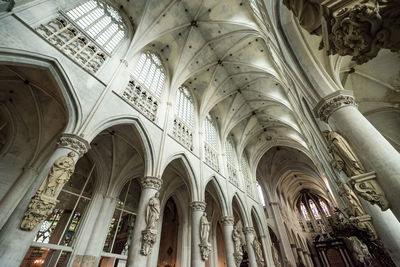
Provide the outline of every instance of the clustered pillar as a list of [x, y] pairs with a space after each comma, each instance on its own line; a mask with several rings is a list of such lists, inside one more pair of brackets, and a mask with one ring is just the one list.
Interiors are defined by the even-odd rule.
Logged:
[[223, 227], [223, 234], [227, 260], [227, 266], [230, 267], [236, 267], [236, 265], [234, 255], [234, 246], [232, 236], [233, 229], [234, 223], [234, 217], [230, 216], [225, 216], [221, 218], [221, 223]]
[[204, 267], [206, 262], [202, 259], [200, 249], [200, 219], [204, 212], [206, 207], [206, 203], [201, 201], [195, 201], [190, 204], [190, 205], [192, 212], [191, 233], [191, 266], [194, 267]]
[[244, 227], [243, 230], [244, 235], [245, 235], [247, 250], [250, 267], [257, 267], [257, 261], [255, 253], [253, 248], [254, 232], [254, 228], [252, 227]]

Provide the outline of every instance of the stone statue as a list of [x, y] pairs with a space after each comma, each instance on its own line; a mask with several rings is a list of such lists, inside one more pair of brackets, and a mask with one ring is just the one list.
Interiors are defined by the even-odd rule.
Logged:
[[241, 237], [241, 233], [238, 226], [236, 225], [233, 230], [232, 233], [232, 237], [234, 244], [234, 256], [237, 267], [238, 265], [239, 267], [241, 263], [243, 258], [242, 241]]
[[258, 238], [254, 238], [252, 245], [255, 253], [256, 254], [257, 262], [258, 262], [260, 266], [264, 266], [264, 261], [263, 254], [260, 242], [256, 239]]
[[146, 221], [147, 225], [146, 229], [148, 230], [152, 229], [156, 229], [156, 223], [158, 220], [160, 216], [160, 209], [159, 192], [157, 192], [149, 201], [146, 212]]
[[62, 189], [65, 184], [69, 179], [73, 173], [75, 168], [75, 164], [74, 160], [75, 152], [69, 152], [67, 156], [61, 157], [54, 162], [52, 166], [48, 175], [45, 180], [41, 185], [38, 191], [45, 195], [49, 197], [57, 198]]
[[75, 168], [75, 160], [74, 162], [75, 152], [70, 152], [66, 155], [59, 158], [53, 163], [47, 176], [30, 202], [26, 211], [22, 222], [20, 228], [24, 230], [30, 231], [34, 229], [44, 220], [50, 215], [58, 202], [57, 198], [63, 187], [73, 173]]
[[311, 34], [322, 35], [321, 24], [321, 13], [320, 8], [321, 4], [325, 0], [283, 0], [283, 3], [287, 8], [293, 12], [294, 16], [298, 18], [300, 25]]
[[354, 258], [364, 266], [374, 266], [372, 265], [371, 264], [371, 259], [372, 257], [369, 251], [367, 246], [355, 236], [352, 236], [347, 238], [348, 241], [352, 250], [352, 254]]
[[210, 222], [208, 221], [206, 212], [204, 212], [200, 220], [200, 237], [201, 243], [206, 244], [208, 243], [210, 228]]
[[356, 217], [364, 215], [365, 213], [358, 198], [352, 190], [347, 184], [340, 181], [339, 182], [339, 190], [340, 188], [339, 194], [342, 198], [346, 205], [347, 210], [349, 213], [348, 215], [351, 217]]
[[274, 244], [272, 246], [272, 254], [274, 263], [276, 267], [281, 267], [281, 263], [279, 258], [279, 254], [278, 250]]
[[335, 166], [338, 170], [343, 170], [350, 179], [351, 177], [365, 173], [365, 170], [358, 158], [348, 143], [339, 133], [332, 131], [324, 131], [324, 134], [329, 144], [329, 150], [333, 157]]
[[318, 225], [320, 229], [322, 234], [326, 234], [327, 232], [325, 224], [321, 221], [319, 219], [318, 224]]

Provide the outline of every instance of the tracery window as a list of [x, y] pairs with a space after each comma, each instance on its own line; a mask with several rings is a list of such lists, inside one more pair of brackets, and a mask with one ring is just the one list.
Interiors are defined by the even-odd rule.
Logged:
[[309, 205], [315, 219], [320, 220], [318, 219], [322, 219], [321, 218], [320, 214], [313, 200], [309, 199]]
[[258, 181], [256, 181], [256, 185], [258, 194], [262, 205], [265, 207], [266, 203], [265, 205], [265, 201], [263, 191], [261, 187], [261, 186]]
[[310, 218], [307, 210], [303, 202], [300, 202], [300, 208], [303, 215], [306, 221], [310, 221]]
[[241, 171], [243, 178], [245, 182], [246, 190], [249, 195], [251, 195], [251, 182], [249, 178], [248, 169], [248, 164], [244, 153], [241, 158]]
[[68, 17], [72, 19], [78, 26], [92, 38], [109, 53], [113, 51], [125, 36], [126, 29], [121, 17], [115, 9], [99, 0], [89, 0], [72, 9], [66, 13]]
[[160, 98], [164, 84], [165, 80], [165, 71], [161, 61], [159, 57], [150, 51], [145, 51], [140, 57], [133, 74], [139, 83], [141, 84], [153, 94], [157, 97]]
[[137, 193], [135, 189], [140, 187], [132, 180], [130, 180], [120, 193], [112, 219], [110, 223], [109, 228], [104, 246], [103, 251], [106, 252], [123, 255], [127, 255], [128, 250], [131, 240], [136, 217], [136, 206], [135, 199], [138, 200]]
[[230, 182], [238, 186], [237, 172], [236, 165], [237, 167], [236, 159], [235, 155], [234, 148], [232, 141], [229, 137], [225, 141], [225, 150], [227, 162], [228, 173]]
[[330, 217], [330, 213], [328, 207], [325, 202], [320, 199], [319, 198], [319, 203], [326, 217]]
[[191, 95], [189, 91], [186, 87], [183, 86], [178, 89], [176, 96], [175, 111], [176, 116], [180, 119], [190, 127], [193, 128], [194, 120], [194, 109], [193, 100]]
[[206, 163], [218, 171], [219, 171], [218, 157], [217, 152], [217, 131], [215, 123], [211, 115], [209, 113], [204, 121], [204, 130], [205, 136], [204, 134], [205, 142], [204, 146], [205, 150], [205, 157]]

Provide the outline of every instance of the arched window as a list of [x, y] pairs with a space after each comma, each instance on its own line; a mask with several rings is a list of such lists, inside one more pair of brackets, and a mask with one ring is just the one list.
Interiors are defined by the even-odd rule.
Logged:
[[141, 55], [137, 65], [133, 73], [138, 82], [142, 84], [146, 88], [157, 97], [159, 98], [161, 95], [165, 80], [165, 71], [161, 61], [159, 57], [150, 51], [146, 51]]
[[330, 213], [328, 207], [325, 202], [320, 199], [319, 198], [319, 203], [326, 217], [329, 217], [330, 215]]
[[263, 191], [261, 187], [261, 186], [258, 181], [256, 181], [256, 185], [258, 194], [262, 205], [265, 207], [266, 203], [265, 205], [265, 201]]
[[314, 200], [309, 199], [309, 205], [315, 219], [317, 220], [321, 219], [320, 213], [319, 212], [314, 202], [312, 201]]
[[125, 26], [119, 14], [115, 9], [99, 0], [89, 0], [72, 9], [66, 13], [68, 17], [74, 21], [78, 26], [92, 38], [102, 47], [104, 48], [106, 52], [111, 53], [126, 35], [126, 31]]
[[176, 116], [180, 119], [190, 127], [193, 128], [194, 120], [194, 108], [192, 96], [187, 88], [183, 86], [181, 86], [178, 90], [176, 95], [175, 112]]
[[310, 217], [309, 216], [306, 208], [303, 202], [300, 203], [300, 208], [303, 215], [306, 221], [310, 221]]
[[231, 139], [229, 138], [228, 137], [225, 141], [225, 151], [227, 162], [228, 173], [230, 182], [231, 182], [236, 185], [238, 185], [237, 172], [237, 166], [236, 157], [235, 155], [233, 143]]
[[208, 114], [204, 122], [205, 140], [207, 144], [211, 146], [215, 149], [217, 149], [217, 132], [214, 120], [213, 119], [210, 114]]

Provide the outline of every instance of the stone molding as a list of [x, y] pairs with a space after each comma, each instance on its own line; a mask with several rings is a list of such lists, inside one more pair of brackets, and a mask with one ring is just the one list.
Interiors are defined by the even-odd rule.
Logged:
[[190, 206], [193, 211], [205, 211], [206, 205], [206, 203], [202, 201], [194, 201], [190, 203]]
[[356, 104], [353, 96], [349, 94], [342, 94], [343, 91], [338, 91], [338, 92], [328, 96], [322, 99], [318, 104], [315, 110], [316, 110], [317, 116], [322, 120], [326, 122], [328, 122], [329, 117], [335, 112], [340, 109], [347, 106], [353, 106], [357, 107], [357, 104]]
[[243, 227], [243, 233], [246, 234], [254, 234], [254, 232], [255, 232], [253, 227]]
[[350, 181], [357, 195], [358, 195], [372, 204], [376, 204], [384, 211], [389, 209], [390, 205], [383, 191], [376, 178], [376, 172], [369, 172], [365, 173], [351, 177]]
[[90, 145], [88, 141], [74, 134], [69, 134], [65, 133], [63, 134], [62, 134], [57, 144], [58, 147], [61, 147], [66, 148], [72, 150], [77, 153], [79, 157], [81, 157], [90, 149]]
[[234, 217], [232, 216], [223, 216], [220, 220], [220, 222], [223, 223], [221, 224], [225, 226], [232, 225], [233, 227], [234, 223]]
[[158, 191], [161, 187], [163, 181], [160, 178], [151, 176], [146, 176], [142, 178], [141, 177], [140, 182], [142, 189], [154, 189]]

